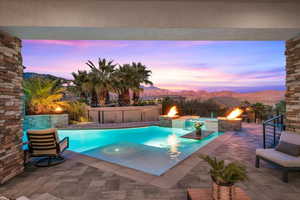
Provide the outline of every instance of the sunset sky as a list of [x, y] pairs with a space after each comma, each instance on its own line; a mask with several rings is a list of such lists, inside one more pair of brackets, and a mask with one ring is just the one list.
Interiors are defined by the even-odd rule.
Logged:
[[270, 41], [266, 42], [258, 41], [241, 42], [233, 41], [99, 41], [70, 41], [48, 40], [23, 40], [23, 60], [26, 67], [25, 72], [32, 72], [50, 74], [68, 79], [72, 79], [71, 72], [89, 68], [84, 64], [88, 60], [96, 62], [99, 57], [113, 60], [118, 64], [123, 64], [133, 62], [141, 62], [151, 69], [153, 73], [151, 79], [156, 87], [174, 90], [205, 90], [212, 91], [229, 90], [241, 92], [246, 92], [272, 89], [279, 90], [284, 90], [285, 63], [284, 50], [284, 41]]

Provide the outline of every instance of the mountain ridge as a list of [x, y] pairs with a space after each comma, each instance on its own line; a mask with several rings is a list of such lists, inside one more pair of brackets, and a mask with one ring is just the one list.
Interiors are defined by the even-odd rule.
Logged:
[[171, 95], [182, 96], [189, 100], [196, 99], [206, 100], [211, 99], [217, 97], [229, 97], [237, 99], [240, 101], [244, 101], [246, 100], [250, 102], [251, 103], [261, 102], [269, 105], [273, 105], [284, 99], [285, 91], [279, 90], [267, 90], [252, 92], [241, 92], [227, 91], [229, 90], [223, 91], [217, 91], [209, 92], [204, 90], [196, 91], [189, 90], [175, 91], [171, 91], [166, 89], [162, 89], [158, 88], [159, 89], [145, 89], [141, 95], [143, 97], [147, 97], [151, 96], [153, 97], [166, 96]]
[[[192, 90], [172, 91], [167, 89], [160, 88], [155, 86], [151, 86], [147, 87], [142, 85], [143, 91], [140, 96], [146, 99], [150, 97], [176, 96], [180, 96], [184, 97], [189, 100], [196, 99], [206, 100], [215, 98], [216, 101], [225, 102], [228, 104], [234, 105], [238, 103], [235, 99], [239, 100], [240, 102], [246, 100], [252, 103], [261, 102], [269, 105], [273, 105], [284, 99], [285, 91], [279, 90], [265, 90], [253, 92], [236, 92], [228, 90], [220, 91], [214, 91], [210, 92], [205, 90], [200, 90], [196, 91]], [[26, 79], [33, 77], [42, 77], [61, 80], [64, 82], [72, 81], [67, 79], [49, 74], [41, 74], [33, 72], [25, 72], [23, 77]], [[230, 98], [235, 98], [231, 100]]]

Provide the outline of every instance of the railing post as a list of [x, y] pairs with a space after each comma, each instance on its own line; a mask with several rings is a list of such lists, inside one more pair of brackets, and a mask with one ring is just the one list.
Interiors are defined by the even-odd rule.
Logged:
[[273, 127], [273, 144], [275, 147], [276, 143], [276, 120], [274, 120]]
[[101, 114], [99, 109], [98, 112], [98, 122], [100, 125], [101, 121], [101, 115], [99, 114]]
[[265, 127], [266, 129], [265, 123], [263, 123], [263, 147], [265, 150], [266, 146], [266, 142], [265, 144], [266, 140], [265, 142], [266, 139], [266, 135], [265, 137], [266, 132]]

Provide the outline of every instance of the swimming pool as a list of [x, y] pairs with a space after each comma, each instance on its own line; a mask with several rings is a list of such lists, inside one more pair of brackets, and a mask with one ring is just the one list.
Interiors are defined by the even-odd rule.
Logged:
[[184, 159], [219, 136], [221, 133], [216, 132], [201, 140], [197, 140], [182, 138], [181, 136], [191, 132], [187, 130], [176, 128], [170, 128], [155, 126], [150, 126], [148, 127], [119, 129], [97, 130], [58, 130], [59, 138], [70, 137], [70, 150], [89, 156], [138, 170], [155, 175], [161, 175]]

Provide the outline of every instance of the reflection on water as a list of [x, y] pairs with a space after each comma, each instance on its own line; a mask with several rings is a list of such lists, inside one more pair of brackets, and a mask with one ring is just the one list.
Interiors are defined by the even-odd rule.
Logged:
[[176, 135], [174, 134], [170, 135], [169, 135], [167, 139], [167, 143], [169, 147], [169, 154], [171, 159], [175, 159], [179, 156], [181, 152], [178, 149], [179, 145], [179, 141]]
[[126, 156], [131, 155], [137, 152], [138, 150], [134, 147], [130, 145], [125, 145], [113, 144], [111, 145], [110, 145], [100, 149], [99, 151], [101, 151], [98, 153], [105, 155], [118, 156], [123, 157], [121, 156]]

